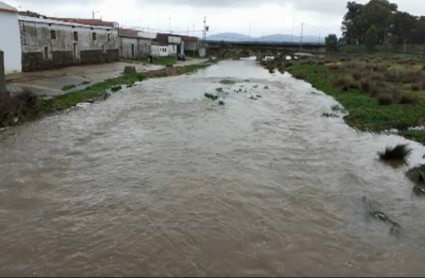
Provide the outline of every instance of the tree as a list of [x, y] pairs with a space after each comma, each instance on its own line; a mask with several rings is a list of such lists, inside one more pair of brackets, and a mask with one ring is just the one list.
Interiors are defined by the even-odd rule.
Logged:
[[378, 32], [377, 28], [373, 25], [371, 25], [371, 26], [365, 35], [365, 44], [367, 49], [370, 53], [374, 51], [376, 46], [378, 42]]
[[330, 34], [325, 38], [326, 50], [328, 52], [337, 52], [338, 48], [338, 39], [336, 35], [334, 34]]

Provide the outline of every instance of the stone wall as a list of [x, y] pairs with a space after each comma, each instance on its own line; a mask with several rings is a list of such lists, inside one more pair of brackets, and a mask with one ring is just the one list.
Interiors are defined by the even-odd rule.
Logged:
[[22, 70], [28, 72], [46, 70], [56, 69], [71, 66], [89, 64], [97, 64], [114, 62], [119, 60], [119, 49], [112, 49], [105, 52], [101, 50], [88, 50], [80, 52], [80, 59], [78, 60], [75, 59], [72, 52], [68, 51], [52, 51], [52, 59], [46, 59], [43, 57], [43, 53], [39, 52], [27, 53], [22, 53]]
[[7, 93], [6, 87], [5, 76], [4, 57], [4, 55], [3, 51], [0, 51], [0, 94], [5, 93]]
[[116, 30], [103, 27], [97, 27], [77, 25], [74, 26], [69, 23], [54, 23], [38, 21], [32, 22], [33, 19], [20, 18], [22, 55], [22, 71], [33, 71], [48, 70], [77, 65], [90, 64], [97, 64], [119, 60], [119, 43], [118, 34]]

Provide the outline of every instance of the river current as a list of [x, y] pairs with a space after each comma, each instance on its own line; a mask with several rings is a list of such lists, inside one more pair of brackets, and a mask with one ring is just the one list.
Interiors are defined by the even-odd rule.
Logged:
[[[423, 162], [424, 147], [395, 135], [381, 135], [359, 132], [347, 126], [341, 118], [323, 118], [321, 113], [329, 111], [336, 101], [286, 73], [271, 74], [257, 65], [251, 58], [238, 61], [224, 61], [191, 75], [148, 80], [114, 94], [106, 101], [84, 108], [78, 108], [4, 131], [0, 133], [0, 276], [328, 276], [425, 276], [425, 204], [422, 199], [412, 196], [412, 185], [404, 175], [406, 167], [395, 169], [378, 161], [376, 152], [389, 145], [406, 142], [415, 150], [409, 160], [410, 167]], [[388, 226], [369, 217], [362, 201], [363, 195], [381, 205], [380, 209], [402, 226], [399, 237], [390, 234]], [[223, 87], [224, 107], [204, 97], [205, 92], [215, 94], [218, 87]]]

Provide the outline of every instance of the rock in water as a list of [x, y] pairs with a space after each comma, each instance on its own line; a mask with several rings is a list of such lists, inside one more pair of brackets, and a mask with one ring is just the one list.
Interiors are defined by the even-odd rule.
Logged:
[[388, 225], [390, 226], [390, 233], [396, 236], [399, 236], [400, 231], [401, 227], [400, 225], [389, 218], [386, 214], [379, 210], [380, 206], [376, 201], [370, 200], [366, 197], [362, 197], [362, 201], [365, 206], [368, 215], [379, 221], [383, 222]]
[[124, 71], [125, 74], [134, 73], [136, 73], [136, 69], [135, 66], [125, 66]]

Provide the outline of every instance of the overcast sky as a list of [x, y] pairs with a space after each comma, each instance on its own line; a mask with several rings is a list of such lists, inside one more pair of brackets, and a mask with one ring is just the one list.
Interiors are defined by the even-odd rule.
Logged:
[[[92, 18], [92, 11], [96, 11], [96, 18], [102, 17], [103, 20], [116, 21], [128, 27], [144, 27], [146, 31], [149, 26], [152, 31], [168, 31], [171, 24], [171, 31], [186, 33], [188, 28], [191, 35], [201, 36], [204, 15], [207, 17], [207, 25], [211, 27], [208, 35], [226, 32], [249, 34], [251, 21], [251, 36], [261, 36], [263, 32], [267, 35], [278, 33], [291, 34], [293, 21], [295, 22], [294, 34], [299, 35], [301, 31], [301, 23], [304, 23], [304, 35], [325, 35], [331, 33], [340, 34], [340, 24], [345, 11], [347, 0], [119, 0], [1, 0], [22, 10], [31, 10], [48, 16]], [[425, 0], [395, 0], [400, 9], [418, 15], [425, 15]], [[359, 3], [365, 3], [369, 0], [358, 0]]]

